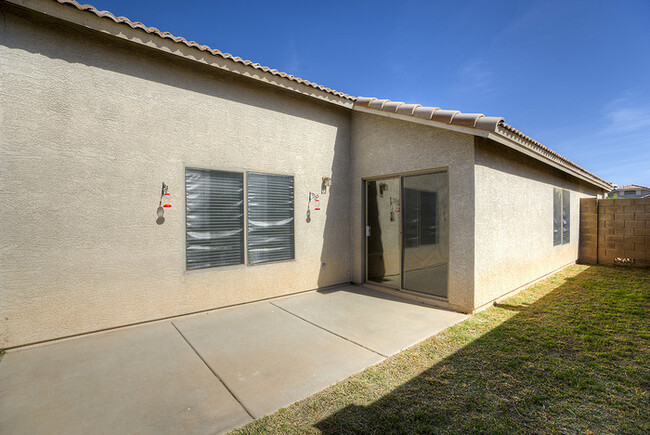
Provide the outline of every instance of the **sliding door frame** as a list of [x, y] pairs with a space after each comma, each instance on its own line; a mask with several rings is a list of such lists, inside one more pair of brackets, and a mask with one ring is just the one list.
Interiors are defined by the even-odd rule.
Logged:
[[[362, 177], [362, 227], [363, 252], [364, 258], [362, 263], [364, 284], [375, 285], [384, 288], [410, 294], [416, 296], [428, 298], [444, 302], [448, 302], [448, 297], [443, 297], [406, 289], [404, 287], [403, 259], [404, 255], [403, 244], [403, 221], [402, 217], [403, 213], [403, 181], [404, 177], [415, 175], [435, 174], [443, 172], [447, 172], [447, 185], [448, 185], [446, 202], [449, 209], [451, 208], [449, 189], [449, 166], [443, 167], [375, 176], [367, 177]], [[368, 238], [367, 234], [368, 218], [368, 182], [372, 181], [376, 181], [399, 178], [400, 195], [399, 230], [400, 276], [400, 284], [398, 288], [368, 280]], [[450, 222], [448, 222], [449, 227], [448, 231], [449, 243], [451, 240], [451, 229]], [[447, 274], [447, 292], [449, 288], [449, 271]], [[447, 263], [447, 268], [449, 268], [449, 259]]]
[[[364, 198], [365, 196], [364, 207], [365, 211], [363, 220], [364, 224], [363, 231], [363, 237], [365, 249], [365, 258], [364, 265], [365, 269], [364, 280], [371, 283], [396, 290], [401, 290], [403, 285], [402, 268], [403, 255], [402, 252], [402, 231], [403, 231], [401, 207], [403, 186], [402, 185], [402, 176], [398, 175], [392, 175], [388, 176], [384, 176], [368, 178], [363, 180], [364, 190]], [[388, 180], [397, 179], [399, 186], [399, 191], [400, 211], [398, 214], [398, 235], [399, 269], [399, 285], [396, 287], [375, 282], [368, 279], [368, 237], [367, 233], [368, 223], [368, 186], [369, 182], [385, 180]]]

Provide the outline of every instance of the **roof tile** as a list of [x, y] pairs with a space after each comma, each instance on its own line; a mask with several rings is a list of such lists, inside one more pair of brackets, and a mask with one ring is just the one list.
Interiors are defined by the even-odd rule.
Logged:
[[394, 102], [390, 101], [385, 103], [382, 109], [383, 111], [392, 112], [397, 112], [400, 106], [404, 104], [405, 103], [399, 102]]
[[481, 114], [467, 113], [458, 113], [452, 118], [451, 123], [454, 125], [466, 127], [474, 128], [477, 121], [486, 115]]
[[100, 11], [90, 5], [82, 5], [73, 0], [53, 0], [60, 4], [74, 7], [82, 11], [87, 11], [101, 18], [109, 19], [120, 24], [127, 25], [132, 28], [155, 34], [161, 38], [172, 40], [176, 43], [185, 45], [249, 67], [267, 72], [291, 81], [315, 88], [342, 98], [354, 101], [356, 107], [363, 107], [417, 117], [443, 123], [489, 131], [512, 140], [516, 140], [525, 145], [548, 157], [565, 163], [607, 184], [607, 182], [594, 175], [562, 156], [522, 133], [504, 122], [502, 117], [486, 117], [481, 114], [466, 114], [453, 110], [442, 110], [436, 107], [423, 107], [418, 104], [409, 104], [387, 100], [380, 100], [375, 98], [355, 97], [349, 95], [270, 68], [220, 51], [174, 35], [168, 32], [162, 32], [154, 27], [148, 27], [140, 22], [133, 22], [124, 17], [117, 17], [107, 11]]
[[376, 98], [368, 97], [357, 97], [355, 101], [355, 106], [362, 107], [369, 107], [370, 103], [374, 100], [376, 100]]
[[504, 122], [504, 118], [500, 117], [492, 117], [494, 116], [488, 117], [484, 116], [484, 117], [479, 118], [476, 122], [474, 127], [478, 129], [489, 131], [495, 131], [497, 126], [501, 123]]
[[380, 110], [382, 110], [384, 103], [388, 102], [390, 100], [384, 99], [373, 99], [370, 103], [368, 107], [371, 109]]
[[419, 104], [409, 104], [403, 103], [405, 104], [400, 105], [397, 110], [397, 113], [405, 115], [413, 115], [414, 111], [415, 110], [420, 107], [423, 107]]
[[[231, 59], [236, 62], [253, 68], [262, 70], [266, 72], [271, 69], [267, 67], [263, 67], [258, 63], [254, 63], [238, 58], [233, 58], [233, 56], [227, 53], [222, 53], [221, 51], [212, 49], [206, 45], [200, 45], [194, 41], [188, 41], [182, 37], [177, 37], [168, 32], [162, 32], [154, 27], [148, 27], [140, 22], [134, 22], [125, 17], [117, 17], [108, 11], [101, 11], [90, 5], [82, 5], [76, 1], [72, 0], [53, 0], [60, 4], [74, 7], [79, 10], [89, 12], [101, 18], [110, 19], [117, 23], [127, 25], [134, 29], [140, 29], [149, 34], [153, 33], [162, 38], [171, 40], [177, 43], [181, 44], [207, 52], [213, 55], [221, 57], [225, 59]], [[294, 82], [306, 84], [342, 98], [354, 101], [354, 97], [339, 91], [332, 90], [328, 88], [316, 86], [295, 76], [287, 75], [285, 78]]]
[[438, 107], [431, 107], [421, 106], [416, 108], [415, 108], [413, 112], [413, 116], [429, 120], [431, 120], [434, 113], [440, 110], [440, 108]]
[[452, 110], [439, 110], [433, 115], [432, 120], [438, 122], [444, 123], [447, 124], [451, 124], [451, 123], [455, 115], [462, 113], [460, 111]]
[[518, 142], [530, 148], [552, 160], [558, 161], [576, 169], [610, 186], [611, 184], [581, 167], [568, 159], [553, 151], [504, 122], [504, 118], [492, 116], [488, 117], [478, 113], [464, 113], [454, 110], [443, 110], [436, 107], [423, 107], [418, 104], [409, 104], [387, 100], [379, 100], [375, 98], [358, 97], [355, 102], [355, 107], [365, 107], [377, 110], [395, 112], [399, 114], [411, 116], [451, 125], [477, 129], [492, 132], [498, 135]]

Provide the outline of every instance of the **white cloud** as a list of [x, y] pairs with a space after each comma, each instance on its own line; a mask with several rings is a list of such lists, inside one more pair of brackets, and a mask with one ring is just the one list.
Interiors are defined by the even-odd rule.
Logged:
[[490, 88], [494, 74], [486, 63], [486, 62], [479, 60], [475, 60], [463, 66], [460, 71], [460, 78], [464, 85], [468, 85], [475, 88]]
[[[629, 94], [606, 103], [601, 110], [599, 119], [590, 126], [574, 126], [566, 131], [564, 135], [568, 139], [560, 144], [562, 151], [579, 164], [589, 170], [602, 177], [619, 185], [630, 184], [650, 185], [650, 100], [636, 99]], [[571, 137], [572, 131], [578, 128], [589, 131], [583, 135]], [[588, 129], [594, 125], [600, 125], [600, 128]]]
[[628, 98], [620, 98], [613, 101], [606, 106], [604, 110], [605, 112], [604, 116], [608, 121], [608, 125], [600, 132], [604, 134], [624, 134], [637, 132], [641, 130], [650, 128], [650, 102], [640, 103], [634, 103]]

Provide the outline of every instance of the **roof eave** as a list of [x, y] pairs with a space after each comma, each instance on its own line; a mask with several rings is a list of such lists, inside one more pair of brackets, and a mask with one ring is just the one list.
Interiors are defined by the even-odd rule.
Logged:
[[355, 111], [402, 120], [413, 123], [431, 126], [438, 128], [474, 135], [475, 136], [488, 137], [489, 131], [479, 130], [469, 127], [464, 127], [450, 124], [446, 124], [422, 118], [415, 117], [411, 115], [407, 115], [391, 112], [387, 112], [356, 105], [352, 108]]
[[133, 28], [123, 23], [117, 22], [74, 7], [65, 7], [61, 4], [51, 0], [5, 0], [6, 2], [28, 10], [48, 16], [94, 31], [111, 36], [152, 49], [173, 55], [274, 86], [292, 91], [319, 100], [347, 108], [352, 108], [354, 100], [350, 98], [344, 98], [311, 86], [226, 58], [214, 54], [209, 51], [209, 47], [197, 45], [189, 46], [144, 30], [140, 28]]
[[559, 159], [555, 159], [523, 141], [517, 141], [496, 131], [483, 130], [471, 127], [464, 127], [451, 124], [447, 124], [423, 118], [391, 112], [355, 105], [352, 110], [356, 111], [405, 121], [468, 134], [474, 136], [487, 138], [513, 149], [551, 166], [609, 192], [612, 188], [611, 184], [594, 176], [586, 171], [582, 171], [567, 164]]
[[489, 139], [518, 151], [533, 158], [558, 169], [608, 192], [612, 190], [612, 184], [600, 179], [585, 171], [581, 171], [573, 167], [546, 155], [522, 142], [518, 142], [508, 137], [502, 135], [496, 132], [490, 132], [487, 136]]
[[[486, 117], [481, 114], [465, 114], [455, 111], [449, 111], [375, 99], [356, 98], [284, 73], [243, 60], [186, 40], [128, 20], [98, 11], [89, 6], [83, 6], [68, 0], [3, 0], [7, 3], [97, 32], [232, 73], [270, 85], [289, 90], [322, 101], [358, 111], [389, 117], [486, 138], [510, 147], [608, 191], [612, 190], [613, 185], [590, 173], [517, 131], [499, 121], [504, 118]], [[410, 109], [400, 113], [399, 107]], [[61, 7], [67, 5], [75, 7]]]

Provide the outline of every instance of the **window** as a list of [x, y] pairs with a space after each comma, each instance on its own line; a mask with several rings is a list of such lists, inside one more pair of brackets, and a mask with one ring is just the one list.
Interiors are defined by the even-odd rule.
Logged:
[[[186, 168], [186, 269], [190, 270], [222, 266], [246, 264], [246, 255], [250, 264], [255, 264], [294, 259], [294, 181], [292, 176], [230, 172], [190, 168]], [[245, 249], [245, 210], [247, 214], [247, 249]], [[247, 186], [247, 201], [244, 201], [244, 186], [245, 182]]]
[[239, 173], [186, 168], [186, 266], [188, 270], [219, 266], [235, 265], [244, 263], [244, 230], [243, 174]]
[[256, 264], [294, 259], [294, 181], [292, 176], [273, 175], [257, 173], [248, 173], [248, 264]]
[[627, 196], [634, 196], [636, 195], [636, 191], [632, 190], [626, 190], [628, 191], [624, 191], [624, 195]]
[[566, 244], [570, 242], [570, 192], [566, 190], [554, 188], [554, 200], [553, 219], [554, 223], [553, 232], [553, 243], [554, 245]]

